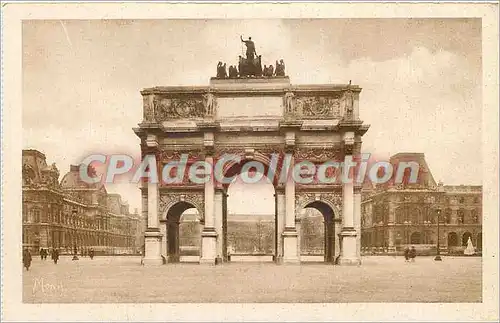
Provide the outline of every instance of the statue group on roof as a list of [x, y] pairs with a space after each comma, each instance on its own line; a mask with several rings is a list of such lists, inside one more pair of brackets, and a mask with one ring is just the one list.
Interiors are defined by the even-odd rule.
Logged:
[[229, 78], [256, 77], [285, 77], [285, 65], [283, 59], [277, 60], [275, 66], [271, 65], [262, 67], [262, 62], [261, 55], [258, 55], [256, 51], [255, 44], [250, 36], [246, 41], [241, 35], [240, 37], [241, 42], [245, 44], [246, 48], [246, 57], [239, 56], [238, 65], [230, 65], [227, 74], [226, 67], [226, 63], [219, 62], [217, 66], [217, 78]]

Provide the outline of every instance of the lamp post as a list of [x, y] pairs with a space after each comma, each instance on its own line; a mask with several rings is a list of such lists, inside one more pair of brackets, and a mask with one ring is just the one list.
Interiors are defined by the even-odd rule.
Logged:
[[442, 261], [440, 254], [440, 218], [441, 210], [439, 209], [436, 210], [437, 214], [437, 248], [436, 255], [434, 259], [436, 261]]

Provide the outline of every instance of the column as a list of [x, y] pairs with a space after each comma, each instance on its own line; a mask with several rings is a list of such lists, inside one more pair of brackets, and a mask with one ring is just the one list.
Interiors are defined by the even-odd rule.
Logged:
[[275, 245], [276, 247], [275, 256], [276, 254], [275, 261], [279, 264], [283, 262], [284, 249], [283, 246], [283, 234], [285, 227], [285, 205], [286, 207], [285, 198], [285, 194], [284, 187], [276, 187], [275, 200], [276, 206], [275, 210], [276, 214], [275, 223], [275, 228], [276, 235], [275, 237], [276, 241]]
[[158, 191], [158, 183], [147, 182], [147, 195], [148, 201], [147, 205], [148, 209], [148, 226], [145, 233], [145, 250], [144, 265], [153, 264], [157, 265], [163, 263], [161, 256], [161, 245], [162, 235], [159, 228], [158, 205], [159, 196]]
[[283, 244], [284, 250], [283, 257], [283, 261], [289, 263], [296, 263], [300, 261], [299, 258], [298, 233], [297, 232], [295, 222], [295, 182], [291, 173], [293, 169], [294, 163], [294, 158], [292, 157], [287, 178], [285, 185], [285, 228], [283, 234]]
[[216, 259], [217, 263], [221, 263], [223, 254], [223, 198], [224, 192], [222, 187], [217, 187], [215, 191], [214, 200], [214, 224], [215, 230], [217, 234], [216, 243]]
[[162, 238], [161, 241], [161, 255], [168, 259], [167, 245], [168, 241], [167, 236], [167, 222], [166, 220], [162, 220], [161, 222], [160, 220], [160, 227], [159, 227]]
[[353, 201], [354, 203], [354, 227], [356, 231], [356, 255], [359, 260], [361, 257], [361, 188], [360, 186], [356, 186], [355, 188], [354, 186], [354, 197]]
[[[343, 176], [343, 203], [342, 210], [343, 214], [342, 221], [342, 229], [340, 234], [341, 244], [341, 249], [339, 261], [339, 265], [360, 265], [360, 258], [358, 255], [357, 231], [355, 225], [355, 212], [360, 213], [360, 207], [355, 206], [355, 200], [360, 203], [360, 197], [355, 198], [354, 189], [353, 176], [351, 176], [352, 167], [348, 172], [344, 168], [344, 175], [351, 175], [349, 176]], [[345, 165], [347, 165], [346, 161], [351, 160], [352, 162], [352, 151], [354, 144], [354, 134], [349, 132], [344, 134]], [[360, 217], [359, 213], [356, 217]]]
[[228, 195], [225, 191], [223, 194], [223, 205], [222, 218], [223, 216], [222, 223], [222, 235], [223, 233], [222, 242], [222, 253], [223, 261], [227, 262], [228, 261], [227, 248], [228, 248], [227, 241], [227, 201]]
[[[210, 172], [211, 175], [209, 180], [205, 183], [204, 192], [204, 202], [205, 224], [204, 228], [202, 232], [202, 246], [200, 263], [214, 264], [216, 256], [217, 248], [217, 232], [215, 231], [214, 214], [215, 209], [214, 206], [214, 200], [215, 196], [214, 187], [214, 180], [212, 172]], [[205, 160], [209, 165], [213, 165], [213, 156], [206, 156]]]
[[394, 202], [390, 200], [388, 210], [389, 213], [388, 216], [388, 228], [389, 232], [388, 251], [389, 253], [394, 254], [396, 253], [396, 249], [394, 232], [395, 228], [394, 226], [396, 222], [395, 219], [395, 212], [396, 206]]

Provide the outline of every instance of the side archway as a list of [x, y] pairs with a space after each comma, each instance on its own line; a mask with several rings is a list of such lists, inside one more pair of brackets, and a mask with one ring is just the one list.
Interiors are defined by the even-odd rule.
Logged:
[[[329, 263], [334, 262], [337, 255], [338, 243], [336, 235], [335, 220], [338, 209], [326, 201], [320, 200], [303, 201], [300, 205], [300, 232], [299, 236], [301, 255], [306, 256], [310, 255], [317, 256], [323, 256], [323, 261]], [[315, 209], [321, 216], [319, 217], [315, 216], [306, 210]]]
[[184, 252], [191, 256], [199, 256], [199, 252], [201, 240], [201, 231], [199, 214], [194, 213], [188, 214], [184, 213], [188, 210], [197, 208], [194, 204], [184, 201], [180, 201], [171, 205], [165, 212], [165, 231], [166, 255], [169, 262], [180, 262], [181, 252]]

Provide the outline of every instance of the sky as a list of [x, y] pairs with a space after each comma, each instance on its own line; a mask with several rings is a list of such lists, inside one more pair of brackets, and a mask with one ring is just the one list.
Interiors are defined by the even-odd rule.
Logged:
[[[447, 185], [480, 185], [482, 181], [481, 167], [481, 115], [482, 109], [481, 22], [477, 19], [276, 19], [270, 20], [34, 20], [23, 22], [23, 149], [39, 149], [46, 155], [48, 164], [55, 162], [63, 176], [72, 164], [78, 164], [87, 155], [97, 153], [124, 153], [135, 157], [140, 156], [139, 140], [132, 130], [142, 119], [142, 100], [140, 90], [147, 87], [177, 85], [208, 85], [209, 78], [215, 75], [218, 60], [234, 65], [244, 49], [239, 39], [252, 37], [265, 65], [273, 64], [278, 59], [283, 59], [292, 84], [354, 83], [363, 88], [360, 97], [360, 118], [371, 127], [363, 138], [363, 150], [383, 159], [400, 152], [420, 152], [424, 154], [435, 179]], [[273, 186], [252, 187], [232, 184], [228, 204], [230, 213], [274, 213]], [[121, 193], [132, 209], [141, 207], [138, 185], [121, 182], [107, 186], [108, 192]]]

